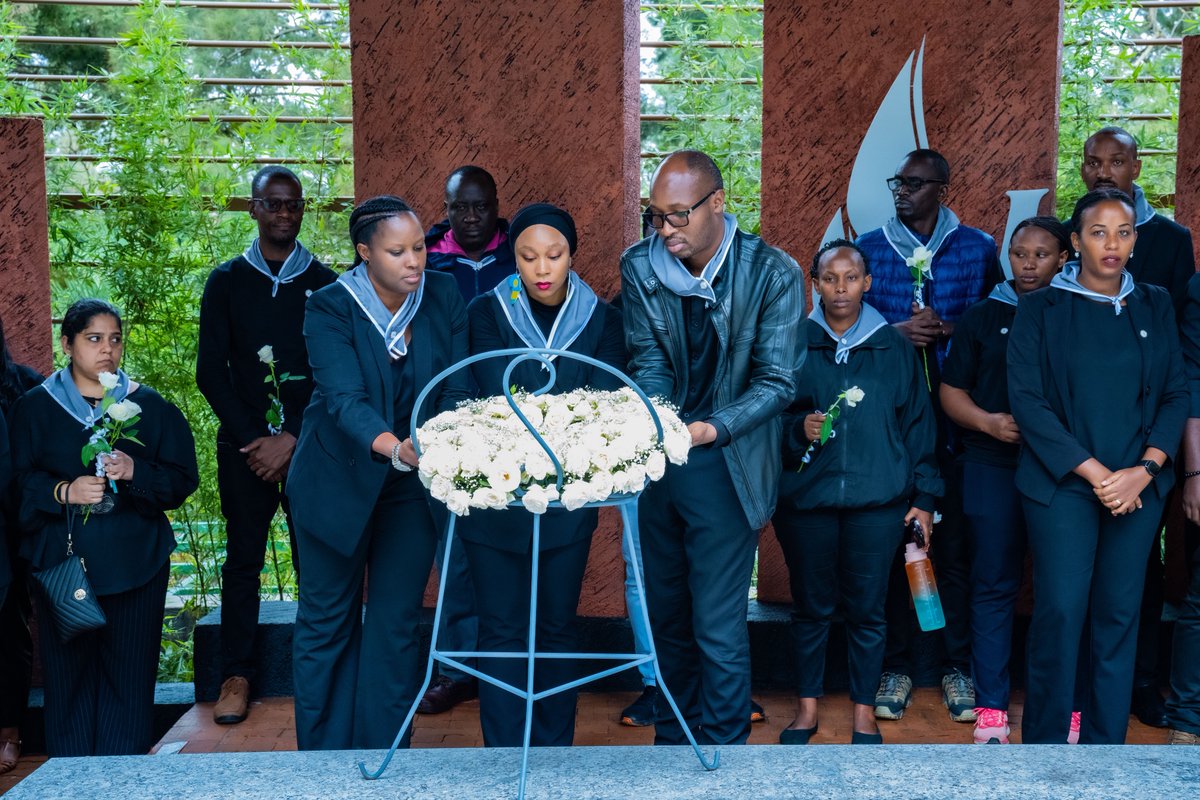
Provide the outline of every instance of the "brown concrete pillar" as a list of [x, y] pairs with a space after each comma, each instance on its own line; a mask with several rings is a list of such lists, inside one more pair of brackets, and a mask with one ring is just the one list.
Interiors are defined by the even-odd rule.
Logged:
[[1192, 230], [1198, 263], [1200, 263], [1200, 36], [1184, 37], [1179, 110], [1178, 120], [1175, 218], [1181, 224]]
[[[829, 232], [862, 234], [891, 216], [890, 198], [883, 183], [905, 152], [927, 146], [942, 152], [953, 167], [948, 203], [963, 221], [1003, 241], [1011, 208], [1017, 220], [1037, 211], [1052, 212], [1056, 164], [1062, 4], [1043, 0], [934, 0], [916, 5], [898, 0], [836, 0], [822, 4], [764, 0], [762, 231], [768, 242], [786, 249], [804, 265]], [[773, 536], [767, 535], [760, 550], [759, 598], [787, 602], [786, 571]]]
[[48, 374], [52, 365], [52, 351], [47, 200], [45, 172], [43, 126], [40, 118], [0, 117], [0, 183], [5, 188], [0, 194], [0, 313], [8, 346], [15, 360]]
[[[638, 237], [639, 148], [638, 87], [638, 3], [625, 0], [500, 0], [493, 2], [420, 3], [413, 0], [356, 0], [351, 5], [351, 23], [356, 196], [397, 193], [414, 205], [425, 225], [443, 217], [443, 185], [448, 172], [470, 162], [486, 168], [497, 178], [502, 215], [509, 216], [524, 203], [549, 200], [569, 210], [579, 227], [580, 247], [575, 262], [580, 275], [601, 294], [609, 297], [619, 289], [619, 253]], [[595, 539], [580, 607], [581, 614], [609, 616], [623, 614], [623, 570], [617, 531], [607, 514]]]

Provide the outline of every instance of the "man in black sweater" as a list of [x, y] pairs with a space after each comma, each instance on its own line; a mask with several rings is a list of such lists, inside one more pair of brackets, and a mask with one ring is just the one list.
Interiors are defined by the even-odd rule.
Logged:
[[[1177, 319], [1181, 321], [1187, 297], [1187, 285], [1196, 268], [1191, 232], [1187, 228], [1156, 212], [1149, 204], [1142, 189], [1135, 182], [1141, 171], [1137, 140], [1128, 132], [1116, 126], [1101, 128], [1084, 143], [1081, 175], [1088, 190], [1109, 187], [1116, 188], [1130, 195], [1135, 203], [1137, 238], [1126, 268], [1136, 281], [1164, 287], [1171, 295]], [[1159, 636], [1164, 594], [1164, 572], [1157, 540], [1149, 555], [1139, 628], [1135, 677], [1131, 710], [1144, 724], [1160, 727], [1167, 726], [1166, 708], [1158, 686]]]
[[209, 276], [201, 303], [196, 382], [220, 422], [217, 438], [218, 487], [226, 526], [226, 557], [222, 570], [221, 632], [223, 683], [213, 719], [222, 725], [242, 722], [248, 713], [249, 682], [254, 678], [252, 653], [258, 618], [260, 579], [271, 522], [281, 505], [287, 518], [293, 567], [300, 568], [288, 506], [282, 488], [300, 430], [303, 413], [313, 389], [302, 328], [307, 297], [336, 280], [336, 274], [316, 260], [297, 240], [305, 208], [299, 177], [284, 167], [268, 166], [256, 173], [251, 183], [250, 215], [257, 223], [259, 236], [243, 254], [218, 266]]

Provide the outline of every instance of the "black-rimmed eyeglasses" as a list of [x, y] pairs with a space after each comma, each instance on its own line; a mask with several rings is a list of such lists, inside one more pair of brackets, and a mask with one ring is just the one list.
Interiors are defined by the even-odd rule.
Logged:
[[284, 208], [293, 213], [297, 213], [305, 209], [307, 202], [303, 199], [257, 198], [252, 198], [250, 202], [259, 204], [270, 213], [277, 213]]
[[662, 214], [645, 211], [642, 216], [643, 223], [655, 229], [662, 229], [668, 221], [675, 229], [688, 226], [690, 214], [714, 195], [718, 189], [714, 189], [686, 210], [669, 212]]
[[915, 177], [906, 177], [896, 176], [885, 180], [890, 191], [894, 193], [899, 191], [901, 187], [907, 188], [911, 194], [919, 191], [926, 185], [931, 183], [942, 184], [948, 183], [946, 181], [937, 179], [926, 179]]

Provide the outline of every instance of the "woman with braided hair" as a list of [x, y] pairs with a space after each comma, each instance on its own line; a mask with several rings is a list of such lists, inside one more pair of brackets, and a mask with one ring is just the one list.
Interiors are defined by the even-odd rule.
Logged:
[[[306, 309], [304, 333], [315, 385], [286, 485], [304, 561], [294, 639], [295, 710], [298, 746], [301, 750], [387, 748], [419, 689], [418, 625], [423, 594], [438, 539], [426, 494], [414, 469], [418, 459], [408, 434], [417, 396], [434, 375], [468, 355], [468, 317], [453, 277], [427, 271], [423, 228], [413, 210], [399, 197], [381, 196], [364, 201], [351, 213], [349, 229], [356, 253], [355, 265], [334, 283], [312, 294]], [[447, 410], [470, 396], [465, 370], [448, 378], [430, 398], [431, 411]], [[364, 569], [372, 575], [363, 618]]]

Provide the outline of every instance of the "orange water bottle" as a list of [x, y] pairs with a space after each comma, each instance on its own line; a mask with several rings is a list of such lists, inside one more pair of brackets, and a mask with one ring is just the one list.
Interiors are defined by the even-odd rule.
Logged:
[[923, 631], [936, 630], [945, 627], [945, 620], [932, 565], [925, 552], [914, 542], [908, 542], [905, 548], [905, 566], [911, 593], [919, 624]]

